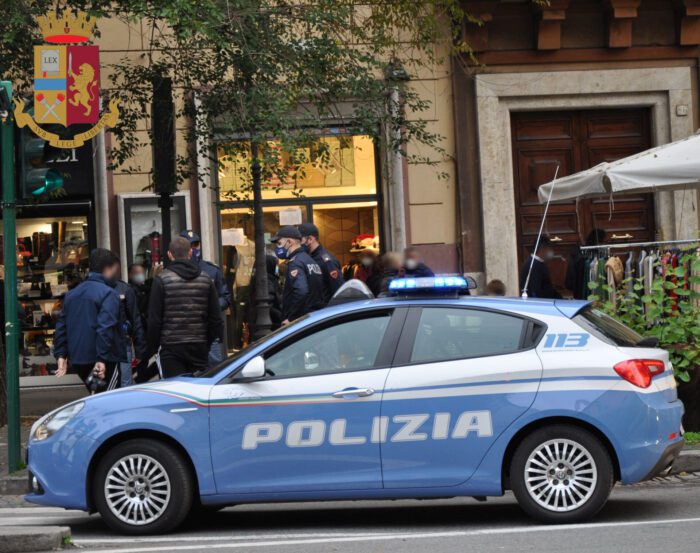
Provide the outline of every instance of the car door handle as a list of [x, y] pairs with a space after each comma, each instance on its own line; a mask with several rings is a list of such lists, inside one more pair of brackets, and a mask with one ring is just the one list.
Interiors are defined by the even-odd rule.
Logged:
[[351, 396], [362, 397], [366, 397], [370, 396], [374, 394], [374, 390], [371, 388], [349, 388], [347, 389], [341, 390], [333, 393], [332, 396], [336, 398], [345, 398]]

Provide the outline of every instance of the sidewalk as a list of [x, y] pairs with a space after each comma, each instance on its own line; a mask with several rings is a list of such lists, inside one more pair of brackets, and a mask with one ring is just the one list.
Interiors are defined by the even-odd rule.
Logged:
[[[8, 475], [7, 454], [7, 426], [0, 428], [0, 496], [5, 495], [21, 495], [27, 492], [27, 473], [24, 469], [17, 472], [12, 475]], [[22, 452], [21, 459], [24, 464], [26, 446], [30, 429], [35, 419], [27, 417], [22, 417], [21, 435], [22, 447]]]

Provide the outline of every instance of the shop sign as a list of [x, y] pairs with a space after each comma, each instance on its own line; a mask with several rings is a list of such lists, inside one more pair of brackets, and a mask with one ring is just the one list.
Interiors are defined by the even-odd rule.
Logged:
[[[118, 119], [118, 99], [110, 99], [108, 110], [100, 116], [99, 81], [99, 46], [87, 45], [96, 21], [82, 12], [74, 14], [66, 9], [61, 16], [56, 11], [37, 19], [46, 44], [34, 46], [34, 114], [25, 112], [25, 105], [21, 98], [16, 100], [15, 119], [19, 127], [29, 126], [36, 135], [45, 140], [53, 147], [71, 149], [80, 147], [106, 127], [114, 127]], [[74, 125], [92, 125], [88, 130], [78, 133], [69, 139], [45, 129], [41, 125], [61, 125], [68, 128]]]
[[94, 192], [93, 148], [91, 143], [86, 143], [78, 148], [66, 149], [62, 150], [58, 156], [52, 157], [52, 161], [47, 161], [47, 165], [60, 173], [63, 178], [63, 188], [67, 197], [84, 196], [91, 196]]

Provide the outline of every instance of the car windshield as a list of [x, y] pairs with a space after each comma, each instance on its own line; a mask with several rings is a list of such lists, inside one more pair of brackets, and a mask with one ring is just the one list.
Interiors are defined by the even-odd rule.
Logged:
[[191, 375], [196, 378], [210, 378], [215, 376], [228, 367], [239, 358], [250, 350], [250, 348], [256, 347], [268, 341], [271, 341], [275, 339], [277, 335], [293, 326], [306, 319], [309, 315], [304, 315], [293, 322], [289, 325], [282, 326], [269, 334], [253, 342], [247, 347], [236, 352], [218, 364], [203, 371], [199, 371]]
[[626, 326], [600, 310], [589, 306], [583, 310], [573, 318], [573, 321], [595, 336], [604, 341], [620, 347], [636, 347], [644, 338], [635, 331]]

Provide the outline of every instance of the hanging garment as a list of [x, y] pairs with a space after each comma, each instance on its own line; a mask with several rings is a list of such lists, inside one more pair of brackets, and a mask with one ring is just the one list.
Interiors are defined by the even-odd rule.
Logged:
[[651, 294], [654, 277], [656, 257], [651, 254], [646, 256], [644, 260], [644, 292], [647, 296]]
[[608, 298], [615, 306], [617, 302], [617, 292], [615, 276], [615, 270], [609, 262], [615, 258], [611, 258], [605, 265], [606, 277], [606, 281], [609, 288]]
[[634, 270], [635, 266], [634, 259], [634, 252], [629, 252], [628, 257], [625, 263], [625, 295], [630, 296], [634, 290]]

